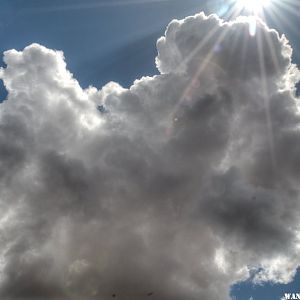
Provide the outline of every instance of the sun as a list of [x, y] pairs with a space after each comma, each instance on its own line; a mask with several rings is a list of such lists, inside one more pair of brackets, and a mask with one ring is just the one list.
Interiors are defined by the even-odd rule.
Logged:
[[271, 0], [236, 0], [236, 4], [238, 5], [241, 10], [246, 10], [256, 14], [260, 12], [271, 3]]

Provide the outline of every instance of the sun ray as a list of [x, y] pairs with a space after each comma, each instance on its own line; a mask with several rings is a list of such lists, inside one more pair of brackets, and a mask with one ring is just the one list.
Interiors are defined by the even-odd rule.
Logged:
[[[242, 45], [242, 49], [241, 53], [242, 57], [242, 62], [244, 62], [245, 61], [248, 47], [249, 37], [248, 35], [244, 34], [243, 42]], [[245, 68], [245, 64], [242, 64], [241, 66], [242, 70], [242, 74], [244, 72]]]
[[259, 30], [256, 35], [257, 41], [257, 48], [259, 60], [260, 71], [260, 75], [262, 90], [262, 96], [264, 103], [264, 107], [268, 137], [268, 144], [271, 157], [272, 168], [274, 169], [274, 174], [276, 174], [277, 165], [277, 161], [276, 156], [274, 144], [274, 136], [271, 116], [270, 109], [269, 105], [270, 105], [268, 89], [268, 85], [266, 73], [266, 69], [265, 62], [263, 54], [265, 50], [263, 48], [263, 35], [262, 37], [263, 31]]
[[[181, 104], [189, 99], [195, 84], [199, 77], [206, 68], [210, 65], [215, 68], [221, 72], [225, 72], [217, 64], [212, 61], [212, 59], [215, 53], [213, 47], [203, 59], [201, 63], [194, 74], [189, 81], [181, 96], [174, 107], [168, 119], [169, 125], [167, 129], [167, 133], [170, 134], [173, 129], [173, 125], [174, 121], [177, 121], [176, 114]], [[188, 57], [184, 62], [185, 64], [194, 57], [210, 40], [216, 32], [217, 28], [211, 31], [207, 36], [195, 49]], [[215, 45], [221, 43], [225, 38], [227, 34], [228, 30], [224, 30], [214, 43]]]
[[272, 0], [234, 0], [236, 8], [242, 11], [247, 11], [254, 15], [260, 15], [263, 11], [264, 9], [270, 5], [271, 1]]
[[229, 20], [233, 20], [237, 17], [241, 15], [243, 11], [243, 9], [242, 7], [237, 5], [236, 0], [231, 0], [231, 6], [227, 13], [224, 17]]
[[[272, 61], [275, 67], [277, 75], [280, 71], [280, 69], [279, 62], [276, 55], [275, 50], [275, 46], [273, 41], [270, 37], [270, 36], [266, 34], [265, 37], [267, 43], [268, 51], [270, 52]], [[265, 12], [263, 12], [263, 19], [265, 19]]]
[[[297, 17], [299, 17], [299, 15], [300, 3], [299, 3], [296, 5], [295, 3], [291, 2], [289, 4], [285, 1], [280, 1], [276, 2], [276, 9], [273, 10], [276, 11], [278, 15], [285, 15], [285, 13], [291, 14]], [[286, 10], [285, 11], [285, 12], [282, 11]]]
[[273, 22], [276, 22], [281, 28], [285, 26], [294, 34], [297, 36], [299, 35], [299, 30], [292, 24], [288, 18], [284, 17], [282, 13], [280, 13], [277, 9], [273, 9], [275, 10], [269, 11], [269, 15]]

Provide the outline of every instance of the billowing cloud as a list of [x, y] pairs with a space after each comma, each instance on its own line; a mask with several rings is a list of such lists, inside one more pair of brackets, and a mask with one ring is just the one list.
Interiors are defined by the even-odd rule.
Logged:
[[67, 69], [62, 52], [47, 49], [37, 44], [30, 45], [20, 52], [11, 50], [4, 53], [5, 68], [1, 69], [0, 74], [8, 92], [7, 100], [0, 105], [0, 193], [1, 205], [0, 228], [0, 297], [5, 300], [26, 299], [74, 300], [108, 299], [114, 296], [123, 299], [199, 299], [220, 300], [229, 299], [230, 285], [253, 274], [255, 281], [289, 282], [300, 264], [299, 249], [299, 234], [300, 127], [299, 106], [294, 87], [300, 76], [297, 67], [291, 63], [292, 49], [285, 38], [258, 20], [256, 36], [249, 35], [249, 22], [253, 25], [253, 19], [241, 18], [233, 22], [225, 22], [216, 17], [199, 14], [180, 21], [175, 20], [170, 23], [164, 36], [157, 41], [158, 55], [156, 61], [160, 75], [138, 79], [128, 90], [113, 82], [98, 90], [93, 87], [83, 90]]

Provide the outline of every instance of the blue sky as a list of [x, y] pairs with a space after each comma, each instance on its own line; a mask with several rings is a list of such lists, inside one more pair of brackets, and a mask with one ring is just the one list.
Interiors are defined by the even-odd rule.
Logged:
[[[2, 0], [1, 5], [0, 16], [1, 22], [0, 32], [1, 44], [0, 49], [1, 53], [5, 50], [13, 48], [20, 50], [30, 43], [36, 42], [50, 48], [63, 50], [69, 68], [84, 88], [89, 85], [101, 86], [111, 80], [116, 81], [126, 86], [131, 85], [134, 80], [146, 74], [150, 75], [158, 73], [153, 60], [157, 54], [155, 45], [157, 38], [161, 36], [170, 20], [174, 18], [182, 18], [200, 10], [201, 6], [198, 1], [188, 0], [184, 3], [180, 1], [169, 1], [140, 4], [114, 5], [115, 0], [100, 1], [104, 6], [97, 7], [76, 8], [82, 1], [58, 0], [51, 1], [39, 0], [22, 1], [18, 0]], [[96, 1], [83, 1], [92, 5]]]
[[[163, 35], [167, 24], [174, 18], [180, 19], [203, 10], [208, 13], [213, 12], [221, 12], [226, 8], [221, 1], [214, 1], [206, 2], [199, 0], [188, 0], [156, 1], [143, 3], [143, 0], [126, 4], [126, 0], [98, 0], [96, 6], [94, 0], [0, 0], [0, 49], [1, 55], [5, 50], [12, 49], [22, 50], [26, 46], [32, 43], [38, 43], [52, 49], [63, 50], [68, 68], [83, 87], [93, 85], [99, 88], [110, 81], [115, 81], [126, 87], [130, 86], [134, 80], [143, 76], [158, 74], [154, 61], [157, 54], [156, 45], [156, 40]], [[298, 272], [294, 282], [287, 285], [280, 285], [266, 284], [262, 286], [254, 285], [249, 281], [235, 285], [232, 289], [232, 298], [239, 300], [249, 300], [251, 297], [256, 300], [278, 300], [282, 297], [284, 292], [300, 292], [300, 272]], [[300, 26], [300, 19], [292, 12], [282, 10], [282, 20], [271, 18], [267, 15], [268, 24], [287, 36], [294, 48], [294, 62], [300, 66], [300, 52], [299, 35], [297, 31]], [[1, 81], [0, 86], [0, 100], [5, 98], [6, 92]]]
[[238, 284], [232, 288], [232, 293], [233, 299], [242, 300], [248, 300], [252, 297], [253, 299], [264, 300], [268, 300], [279, 299], [284, 296], [285, 293], [295, 293], [299, 292], [300, 272], [298, 272], [296, 276], [294, 281], [288, 284], [279, 284], [267, 283], [264, 285], [255, 285], [251, 280]]

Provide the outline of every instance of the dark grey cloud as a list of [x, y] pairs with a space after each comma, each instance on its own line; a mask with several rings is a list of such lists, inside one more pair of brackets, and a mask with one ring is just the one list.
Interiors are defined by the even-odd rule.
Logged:
[[[228, 23], [213, 15], [199, 14], [181, 21], [171, 21], [165, 34], [158, 42], [158, 56], [156, 62], [161, 74], [136, 80], [128, 90], [113, 82], [99, 90], [93, 87], [84, 90], [67, 70], [62, 53], [34, 44], [19, 52], [12, 50], [5, 52], [4, 59], [7, 66], [0, 71], [0, 76], [8, 91], [8, 98], [0, 107], [0, 209], [0, 298], [6, 300], [28, 299], [73, 300], [110, 299], [114, 294], [121, 299], [200, 299], [219, 300], [229, 299], [229, 288], [235, 282], [248, 278], [250, 270], [257, 269], [254, 281], [289, 282], [299, 265], [299, 188], [299, 107], [294, 86], [300, 77], [297, 67], [291, 63], [292, 50], [285, 38], [257, 19], [257, 36], [249, 36], [249, 23], [253, 19], [243, 18]], [[96, 109], [101, 104], [105, 111]]]

